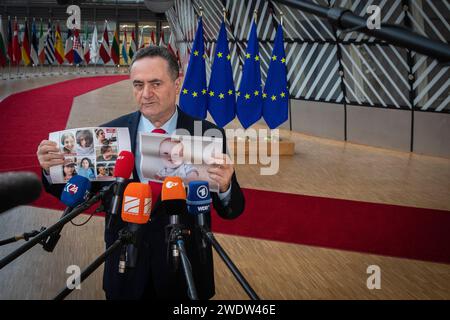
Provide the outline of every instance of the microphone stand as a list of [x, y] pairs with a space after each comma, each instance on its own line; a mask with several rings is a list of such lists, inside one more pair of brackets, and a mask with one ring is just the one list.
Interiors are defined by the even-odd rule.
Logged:
[[434, 40], [428, 38], [413, 32], [406, 28], [397, 25], [393, 25], [382, 23], [379, 29], [371, 29], [367, 27], [367, 22], [366, 18], [358, 16], [348, 9], [337, 7], [325, 7], [309, 1], [303, 0], [275, 0], [275, 2], [327, 19], [332, 24], [343, 30], [344, 33], [354, 31], [358, 31], [385, 41], [391, 44], [411, 50], [415, 51], [419, 53], [436, 59], [444, 63], [449, 63], [450, 59], [450, 45], [446, 43]]
[[53, 233], [61, 228], [66, 224], [96, 203], [97, 202], [104, 197], [104, 196], [109, 190], [111, 186], [106, 186], [90, 199], [76, 207], [69, 213], [63, 217], [50, 227], [46, 229], [42, 229], [37, 236], [14, 251], [8, 255], [4, 258], [0, 260], [0, 270], [14, 260], [37, 244], [42, 242]]
[[256, 293], [229, 257], [225, 251], [220, 245], [214, 236], [212, 232], [203, 226], [204, 227], [200, 227], [201, 233], [202, 231], [202, 236], [208, 240], [222, 259], [249, 297], [253, 300], [261, 300]]
[[0, 246], [2, 246], [11, 243], [16, 242], [23, 239], [26, 241], [27, 241], [31, 238], [38, 235], [40, 231], [35, 230], [31, 230], [33, 231], [22, 233], [24, 234], [14, 236], [10, 238], [2, 240], [0, 240]]
[[[119, 231], [119, 237], [111, 246], [107, 248], [105, 252], [98, 257], [89, 265], [83, 270], [80, 276], [80, 283], [90, 276], [98, 267], [106, 261], [107, 257], [111, 255], [115, 251], [125, 244], [132, 243], [135, 235], [126, 228]], [[59, 294], [52, 300], [62, 300], [70, 294], [75, 288], [70, 288], [66, 287], [59, 292]]]
[[183, 225], [179, 224], [173, 224], [167, 234], [168, 238], [168, 248], [175, 245], [180, 253], [181, 258], [181, 262], [184, 274], [188, 288], [188, 295], [191, 300], [199, 300], [193, 277], [192, 272], [192, 268], [185, 248], [184, 241], [184, 235], [190, 235], [190, 230], [186, 229]]

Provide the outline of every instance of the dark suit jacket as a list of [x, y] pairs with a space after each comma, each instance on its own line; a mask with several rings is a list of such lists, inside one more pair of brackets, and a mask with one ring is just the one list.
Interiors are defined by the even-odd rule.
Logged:
[[[124, 274], [118, 273], [120, 250], [116, 250], [105, 262], [103, 286], [107, 299], [144, 299], [148, 298], [165, 299], [188, 299], [186, 281], [180, 265], [179, 271], [174, 271], [170, 264], [165, 237], [165, 228], [169, 223], [169, 218], [159, 196], [153, 207], [150, 221], [141, 228], [138, 247], [138, 258], [136, 268], [127, 270]], [[215, 294], [212, 252], [210, 244], [205, 251], [199, 250], [200, 234], [195, 228], [195, 217], [186, 214], [182, 219], [183, 223], [193, 231], [186, 241], [186, 248], [192, 267], [195, 285], [200, 299], [209, 299]], [[244, 210], [245, 200], [234, 173], [231, 183], [231, 200], [225, 208], [216, 193], [212, 193], [213, 205], [220, 217], [227, 219], [237, 218]], [[102, 125], [104, 127], [128, 127], [130, 132], [132, 152], [135, 153], [137, 130], [141, 114], [137, 111]], [[194, 121], [198, 120], [178, 109], [177, 129], [186, 129], [194, 136]], [[106, 248], [110, 246], [118, 237], [118, 231], [126, 225], [119, 218], [113, 227], [105, 231]], [[43, 178], [44, 188], [50, 193], [59, 198], [64, 185], [51, 185]], [[224, 131], [208, 121], [202, 120], [202, 135], [206, 130], [215, 128], [220, 130], [224, 139], [223, 152], [226, 153], [226, 139]], [[135, 168], [133, 174], [134, 181], [140, 181]], [[211, 228], [211, 220], [209, 214], [206, 218], [207, 225]], [[104, 202], [106, 209], [110, 203], [107, 198]], [[97, 183], [97, 189], [105, 183]]]

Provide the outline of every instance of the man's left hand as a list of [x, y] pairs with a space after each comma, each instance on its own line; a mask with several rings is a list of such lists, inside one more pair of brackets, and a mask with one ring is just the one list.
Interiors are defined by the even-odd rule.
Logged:
[[234, 167], [231, 160], [229, 156], [225, 154], [221, 154], [212, 158], [214, 163], [208, 170], [209, 175], [212, 180], [218, 183], [219, 187], [219, 191], [222, 193], [227, 191], [230, 185], [232, 176], [234, 171]]

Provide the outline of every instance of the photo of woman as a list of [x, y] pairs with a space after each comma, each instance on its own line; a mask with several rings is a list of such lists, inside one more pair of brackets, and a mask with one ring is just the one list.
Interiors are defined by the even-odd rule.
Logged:
[[96, 141], [97, 144], [100, 145], [108, 145], [109, 143], [110, 142], [106, 139], [106, 135], [104, 129], [98, 128], [99, 129], [95, 129]]
[[92, 163], [91, 159], [90, 159], [86, 157], [82, 159], [79, 165], [78, 172], [78, 174], [89, 179], [95, 179], [94, 166]]
[[63, 166], [63, 171], [64, 181], [66, 182], [72, 178], [73, 176], [77, 175], [76, 169], [75, 167], [75, 163], [72, 162]]
[[83, 156], [90, 155], [94, 155], [93, 135], [91, 131], [86, 129], [84, 130], [80, 130], [76, 132], [76, 143], [77, 141], [76, 151], [77, 155]]
[[62, 148], [62, 152], [66, 154], [75, 154], [75, 149], [74, 151], [75, 145], [75, 138], [72, 132], [66, 132], [61, 135], [61, 139], [60, 140]]
[[116, 147], [106, 146], [102, 146], [101, 148], [97, 149], [97, 161], [115, 161], [117, 158], [117, 149]]
[[108, 176], [105, 164], [104, 163], [101, 163], [97, 164], [97, 179], [103, 179], [108, 178]]

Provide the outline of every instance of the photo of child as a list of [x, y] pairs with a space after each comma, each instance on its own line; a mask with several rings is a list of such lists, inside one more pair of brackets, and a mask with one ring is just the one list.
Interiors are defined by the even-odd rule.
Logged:
[[183, 145], [181, 141], [175, 141], [170, 138], [165, 138], [167, 139], [162, 140], [159, 147], [159, 154], [164, 166], [155, 174], [155, 178], [159, 180], [164, 180], [165, 177], [172, 176], [178, 176], [187, 181], [196, 179], [199, 177], [199, 173], [195, 167], [183, 161]]
[[75, 154], [75, 149], [74, 151], [75, 145], [75, 138], [72, 132], [65, 132], [61, 135], [61, 139], [60, 139], [62, 151], [65, 154]]
[[85, 130], [78, 130], [76, 133], [76, 143], [77, 141], [76, 151], [77, 155], [82, 156], [90, 155], [94, 155], [93, 135], [91, 130], [83, 129]]
[[155, 182], [162, 182], [167, 176], [179, 176], [186, 185], [191, 181], [196, 180], [203, 180], [209, 182], [211, 192], [216, 192], [220, 189], [218, 183], [211, 178], [208, 171], [213, 165], [209, 160], [216, 150], [222, 150], [222, 140], [209, 137], [181, 136], [171, 137], [166, 135], [151, 133], [140, 133], [140, 151], [142, 156], [138, 164], [141, 170], [143, 177]]
[[94, 167], [93, 162], [90, 158], [85, 157], [83, 158], [82, 158], [78, 166], [78, 175], [80, 175], [89, 179], [95, 179]]

